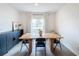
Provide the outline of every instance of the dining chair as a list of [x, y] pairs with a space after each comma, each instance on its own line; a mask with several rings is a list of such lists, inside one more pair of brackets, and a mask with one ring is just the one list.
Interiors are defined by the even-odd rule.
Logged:
[[28, 47], [27, 44], [29, 43], [28, 40], [22, 40], [22, 43], [20, 51], [20, 53], [23, 47], [23, 45], [25, 45], [28, 51]]
[[54, 42], [55, 45], [56, 43], [54, 50], [55, 50], [58, 45], [59, 44], [61, 51], [62, 49], [60, 38], [61, 39], [60, 37], [59, 39], [55, 39]]
[[45, 51], [45, 56], [46, 54], [46, 39], [44, 38], [37, 38], [36, 41], [35, 53], [36, 56], [37, 51], [37, 47], [44, 47]]
[[57, 32], [53, 31], [53, 33], [57, 34], [59, 37], [60, 35], [60, 38], [55, 39], [54, 42], [55, 46], [54, 49], [54, 51], [59, 44], [60, 46], [61, 51], [62, 50], [61, 41], [60, 42], [61, 39], [61, 35], [58, 34]]

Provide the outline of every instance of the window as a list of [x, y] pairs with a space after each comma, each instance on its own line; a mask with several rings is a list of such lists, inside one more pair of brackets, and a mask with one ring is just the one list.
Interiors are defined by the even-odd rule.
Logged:
[[42, 17], [38, 18], [33, 18], [31, 24], [31, 33], [39, 33], [39, 29], [40, 30], [44, 32], [44, 18], [40, 18]]

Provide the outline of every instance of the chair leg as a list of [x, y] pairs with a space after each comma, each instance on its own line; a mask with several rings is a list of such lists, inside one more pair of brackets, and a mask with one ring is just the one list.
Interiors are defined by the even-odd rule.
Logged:
[[45, 42], [45, 57], [46, 55], [46, 40]]
[[46, 55], [46, 45], [45, 47], [45, 57]]
[[60, 47], [61, 51], [62, 50], [61, 43], [59, 43]]
[[45, 57], [46, 55], [46, 40], [45, 42]]
[[[28, 51], [29, 51], [29, 50], [28, 46], [24, 43], [24, 44], [26, 47]], [[30, 52], [27, 52], [27, 56], [29, 53]]]
[[55, 50], [58, 44], [56, 44], [54, 50]]
[[20, 51], [21, 52], [23, 45], [24, 44], [28, 50], [28, 48], [27, 45], [24, 43], [22, 43]]
[[21, 52], [23, 45], [23, 43], [22, 43], [20, 51]]
[[25, 45], [28, 50], [28, 47], [25, 43]]
[[37, 53], [37, 47], [35, 47], [35, 57]]

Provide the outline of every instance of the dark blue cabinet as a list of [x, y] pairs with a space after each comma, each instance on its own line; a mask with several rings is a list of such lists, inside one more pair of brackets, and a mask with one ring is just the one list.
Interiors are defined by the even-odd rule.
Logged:
[[4, 33], [1, 33], [0, 36], [0, 56], [5, 54], [6, 53], [14, 46], [20, 41], [19, 38], [21, 35], [20, 31], [19, 30], [17, 31], [13, 31], [12, 33], [12, 31]]
[[7, 36], [7, 42], [6, 40], [7, 44], [7, 51], [11, 49], [13, 46], [13, 36], [12, 32], [10, 32], [6, 34]]
[[7, 52], [6, 49], [7, 45], [6, 47], [6, 33], [2, 33], [4, 34], [0, 34], [0, 55], [2, 55], [6, 53]]

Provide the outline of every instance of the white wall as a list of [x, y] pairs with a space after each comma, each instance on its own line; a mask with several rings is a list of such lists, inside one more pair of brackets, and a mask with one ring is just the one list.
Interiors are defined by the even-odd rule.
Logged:
[[0, 32], [11, 31], [12, 29], [12, 21], [20, 20], [19, 19], [19, 15], [17, 11], [18, 10], [16, 10], [7, 4], [0, 4]]
[[45, 14], [45, 30], [46, 32], [50, 32], [55, 31], [55, 19], [56, 13], [47, 13], [49, 14]]
[[24, 32], [25, 33], [29, 33], [31, 30], [31, 13], [27, 12], [20, 12], [20, 23], [21, 21], [23, 26]]
[[[28, 12], [20, 12], [15, 9], [11, 6], [7, 4], [0, 4], [0, 32], [11, 31], [12, 29], [12, 21], [20, 21], [23, 25], [24, 33], [32, 31], [31, 30], [31, 17], [32, 13]], [[46, 13], [45, 14], [43, 13], [45, 16], [45, 23], [46, 21], [45, 28], [46, 32], [52, 32], [50, 31], [54, 30], [54, 25], [55, 13], [48, 13], [50, 14]]]
[[64, 39], [62, 40], [64, 45], [65, 45], [69, 48], [72, 50], [70, 51], [72, 51], [78, 55], [79, 55], [79, 4], [65, 4], [67, 5], [63, 6], [63, 8], [62, 8], [57, 12], [56, 17], [56, 28], [55, 28], [57, 32], [61, 33], [60, 34], [64, 36]]
[[[24, 33], [29, 32], [31, 32], [31, 24], [32, 14], [33, 14], [35, 13], [27, 12], [20, 12], [20, 21], [21, 21], [23, 25]], [[55, 13], [40, 13], [44, 15], [45, 21], [45, 32], [50, 32], [54, 30], [55, 24], [54, 26], [55, 21], [54, 23], [55, 17]], [[38, 13], [37, 12], [37, 14], [38, 14]]]

